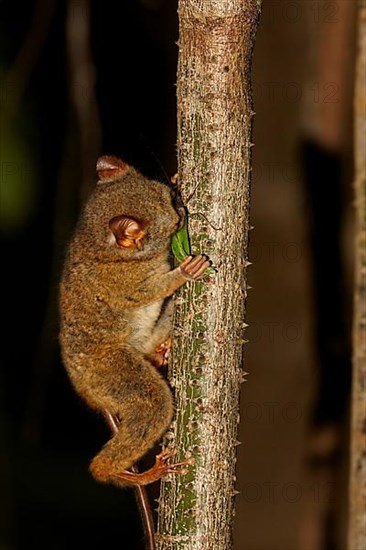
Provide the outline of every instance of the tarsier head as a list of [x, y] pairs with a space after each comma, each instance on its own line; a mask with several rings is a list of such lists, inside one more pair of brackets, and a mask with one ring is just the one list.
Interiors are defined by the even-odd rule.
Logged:
[[87, 202], [79, 227], [79, 242], [83, 244], [83, 256], [90, 256], [103, 258], [107, 260], [116, 259], [132, 260], [147, 258], [170, 246], [170, 239], [177, 229], [181, 220], [180, 211], [176, 204], [175, 191], [167, 185], [147, 178], [122, 160], [114, 156], [103, 156], [98, 159], [96, 168], [99, 180], [91, 196]]

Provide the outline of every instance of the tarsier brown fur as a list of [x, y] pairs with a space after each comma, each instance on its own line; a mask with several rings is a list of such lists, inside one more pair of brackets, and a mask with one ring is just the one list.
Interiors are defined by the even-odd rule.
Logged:
[[93, 410], [108, 411], [118, 422], [118, 431], [91, 462], [90, 469], [96, 480], [124, 485], [150, 483], [171, 472], [179, 472], [183, 463], [170, 465], [166, 461], [172, 456], [172, 452], [164, 452], [157, 456], [155, 465], [149, 470], [140, 474], [128, 471], [160, 438], [171, 422], [173, 411], [172, 394], [156, 367], [164, 363], [169, 340], [171, 320], [171, 295], [187, 281], [200, 278], [210, 263], [206, 256], [188, 257], [176, 269], [171, 269], [169, 258], [171, 238], [181, 223], [181, 213], [175, 202], [173, 189], [159, 182], [146, 179], [139, 172], [116, 157], [104, 156], [97, 161], [99, 180], [82, 213], [68, 251], [61, 283], [61, 346], [64, 363], [75, 389]]

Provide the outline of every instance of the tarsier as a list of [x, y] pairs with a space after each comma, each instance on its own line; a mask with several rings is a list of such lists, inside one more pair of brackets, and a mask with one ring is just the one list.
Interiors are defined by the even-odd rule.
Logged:
[[63, 360], [73, 386], [91, 408], [111, 414], [118, 423], [118, 430], [91, 462], [90, 471], [97, 480], [122, 485], [146, 485], [169, 473], [179, 473], [186, 462], [171, 465], [167, 461], [174, 453], [166, 451], [157, 456], [155, 466], [141, 474], [127, 470], [155, 444], [169, 426], [173, 413], [173, 403], [171, 391], [156, 367], [165, 363], [169, 345], [172, 303], [170, 296], [187, 281], [199, 279], [211, 263], [205, 255], [189, 256], [177, 267], [172, 270], [169, 258], [171, 239], [182, 221], [182, 209], [175, 203], [175, 191], [165, 184], [147, 179], [120, 159], [112, 156], [103, 156], [97, 162], [98, 182], [82, 213], [68, 251], [61, 283], [60, 307], [61, 311], [61, 345]]

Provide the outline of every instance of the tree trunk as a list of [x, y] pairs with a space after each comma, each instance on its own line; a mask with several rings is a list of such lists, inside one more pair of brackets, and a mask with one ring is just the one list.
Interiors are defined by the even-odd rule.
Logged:
[[178, 127], [179, 183], [185, 201], [189, 200], [191, 244], [194, 253], [207, 253], [218, 271], [201, 282], [186, 284], [176, 298], [175, 330], [172, 361], [169, 375], [176, 402], [176, 415], [165, 443], [178, 449], [177, 460], [191, 455], [195, 462], [186, 475], [174, 476], [162, 483], [160, 500], [157, 543], [159, 549], [229, 550], [232, 546], [232, 529], [234, 510], [236, 450], [240, 383], [244, 380], [243, 359], [245, 298], [247, 293], [246, 275], [249, 222], [249, 198], [251, 167], [252, 98], [251, 93], [251, 58], [260, 9], [260, 0], [180, 0], [179, 5]]
[[356, 214], [355, 271], [355, 284], [353, 330], [353, 372], [352, 405], [351, 438], [349, 528], [349, 550], [361, 550], [365, 548], [366, 540], [366, 412], [366, 400], [365, 396], [366, 386], [366, 137], [366, 91], [365, 82], [366, 60], [366, 9], [364, 0], [360, 0], [359, 4], [358, 21], [358, 56], [356, 70], [355, 100], [354, 109], [355, 131], [355, 192]]

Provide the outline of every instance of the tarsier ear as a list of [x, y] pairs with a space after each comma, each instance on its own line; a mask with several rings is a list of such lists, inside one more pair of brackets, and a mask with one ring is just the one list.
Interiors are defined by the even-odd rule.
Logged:
[[96, 168], [99, 178], [101, 182], [111, 181], [117, 179], [125, 174], [130, 170], [130, 166], [119, 158], [115, 156], [106, 155], [99, 158], [97, 162]]
[[113, 234], [119, 247], [142, 250], [143, 248], [143, 238], [146, 234], [149, 222], [141, 220], [131, 216], [121, 215], [113, 217], [109, 222], [109, 227]]

